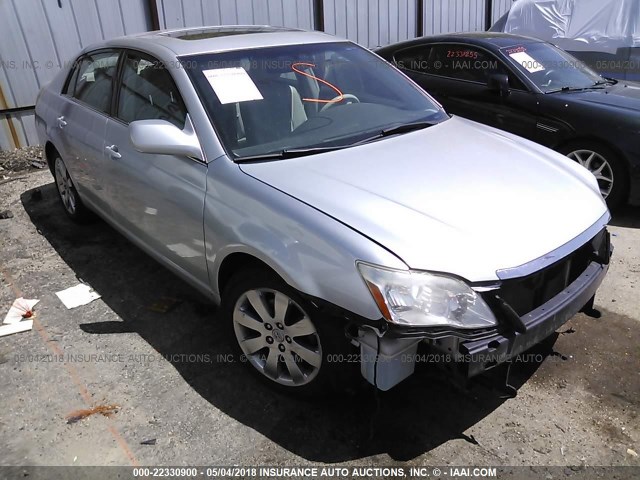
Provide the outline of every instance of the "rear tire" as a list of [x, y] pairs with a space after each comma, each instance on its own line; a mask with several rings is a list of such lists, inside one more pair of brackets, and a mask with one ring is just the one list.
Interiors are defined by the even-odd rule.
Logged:
[[589, 170], [596, 176], [602, 194], [610, 210], [614, 210], [626, 203], [629, 191], [629, 172], [625, 162], [621, 157], [609, 148], [596, 142], [588, 141], [579, 141], [567, 145], [561, 148], [560, 152], [582, 165]]
[[315, 397], [329, 394], [346, 385], [347, 379], [353, 379], [353, 365], [348, 362], [349, 341], [344, 334], [344, 323], [339, 319], [325, 316], [313, 305], [275, 274], [265, 269], [255, 269], [236, 274], [230, 280], [223, 293], [221, 312], [223, 321], [240, 359], [256, 375], [271, 387], [285, 393]]
[[75, 222], [80, 223], [84, 223], [91, 219], [91, 213], [82, 202], [64, 162], [58, 153], [56, 153], [53, 160], [53, 173], [60, 201], [66, 214]]

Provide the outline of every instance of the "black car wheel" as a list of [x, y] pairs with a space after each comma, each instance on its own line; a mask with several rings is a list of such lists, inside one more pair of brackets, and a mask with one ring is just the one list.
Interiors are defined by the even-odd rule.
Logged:
[[601, 194], [606, 201], [610, 209], [613, 210], [625, 202], [628, 194], [629, 184], [628, 170], [623, 160], [609, 148], [594, 142], [581, 142], [568, 145], [561, 149], [561, 152], [591, 171], [597, 179]]

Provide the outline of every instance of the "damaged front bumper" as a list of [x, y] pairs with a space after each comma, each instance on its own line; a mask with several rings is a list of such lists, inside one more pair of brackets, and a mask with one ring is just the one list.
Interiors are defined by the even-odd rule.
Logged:
[[[543, 271], [535, 273], [531, 278], [518, 279], [519, 284], [514, 287], [506, 282], [503, 288], [485, 294], [501, 325], [497, 328], [483, 331], [439, 330], [390, 326], [384, 334], [372, 328], [359, 327], [357, 341], [360, 345], [361, 363], [361, 372], [368, 381], [382, 390], [388, 390], [414, 372], [416, 362], [424, 358], [428, 363], [444, 363], [468, 379], [516, 357], [548, 337], [581, 310], [592, 307], [595, 294], [607, 273], [612, 250], [609, 239], [609, 233], [604, 229], [580, 249]], [[538, 304], [530, 311], [522, 313], [528, 303], [521, 301], [525, 291], [523, 285], [532, 285], [529, 294], [538, 299]], [[437, 355], [417, 355], [417, 349], [422, 342], [428, 344]], [[501, 298], [502, 292], [508, 301]], [[549, 287], [556, 288], [550, 293]]]
[[551, 335], [571, 318], [589, 304], [603, 280], [608, 270], [608, 265], [603, 265], [593, 261], [586, 270], [573, 282], [556, 296], [541, 306], [521, 318], [526, 330], [522, 332], [513, 331], [497, 334], [477, 341], [464, 341], [459, 344], [459, 353], [462, 366], [468, 378], [482, 373], [490, 368], [513, 358], [532, 347]]

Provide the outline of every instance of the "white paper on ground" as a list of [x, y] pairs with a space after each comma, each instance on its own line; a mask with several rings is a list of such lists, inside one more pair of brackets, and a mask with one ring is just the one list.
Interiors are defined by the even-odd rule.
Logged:
[[12, 324], [0, 326], [0, 337], [31, 330], [33, 327], [33, 320], [25, 320], [20, 322]]
[[32, 310], [33, 308], [39, 301], [38, 299], [25, 299], [21, 297], [14, 301], [7, 314], [4, 319], [3, 324], [14, 324], [19, 322], [23, 320], [23, 315], [28, 311]]
[[85, 284], [79, 284], [75, 286], [56, 293], [59, 298], [68, 310], [79, 306], [85, 305], [102, 296], [97, 293], [89, 286]]
[[522, 65], [525, 69], [531, 73], [533, 73], [545, 70], [545, 67], [527, 53], [522, 51], [520, 52], [513, 53], [509, 55], [509, 56]]
[[244, 68], [238, 67], [233, 68], [227, 68], [204, 70], [203, 73], [211, 86], [220, 100], [221, 104], [225, 104], [263, 99], [262, 95], [253, 81]]

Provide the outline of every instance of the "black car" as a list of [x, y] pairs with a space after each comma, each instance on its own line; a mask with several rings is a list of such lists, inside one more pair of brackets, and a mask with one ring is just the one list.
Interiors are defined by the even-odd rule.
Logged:
[[548, 43], [537, 39], [501, 33], [485, 32], [424, 37], [380, 48], [376, 53], [393, 63], [438, 100], [447, 111], [524, 137], [554, 149], [577, 161], [592, 171], [597, 178], [603, 195], [611, 209], [640, 194], [640, 83], [618, 81], [602, 77], [567, 53]]

